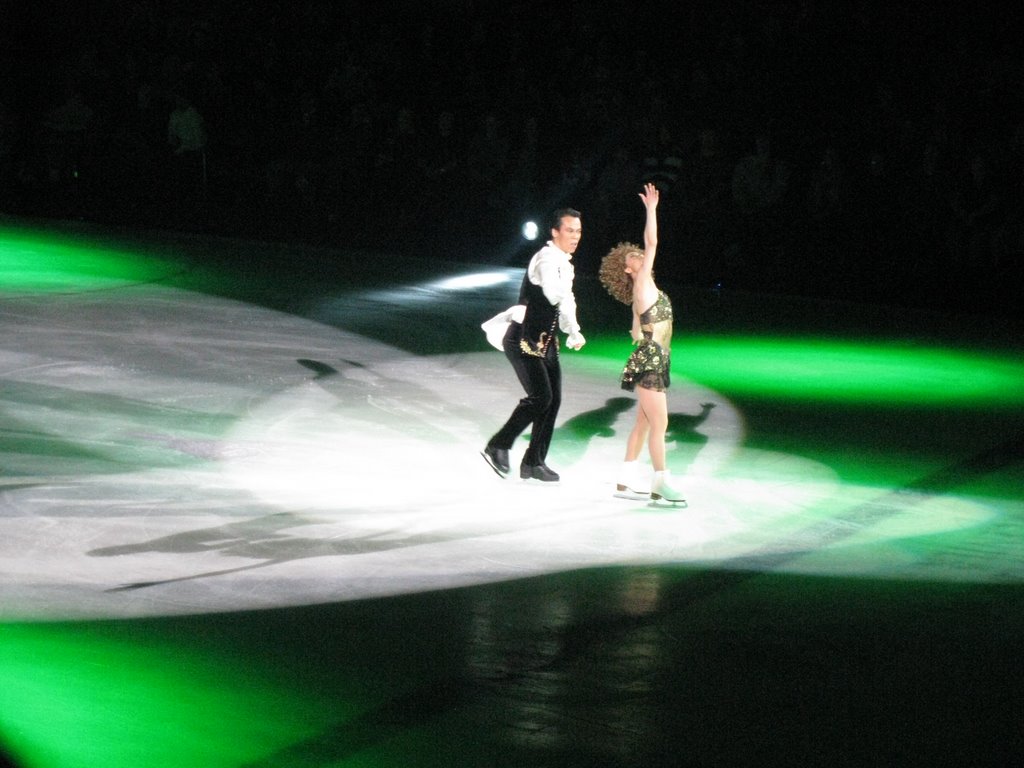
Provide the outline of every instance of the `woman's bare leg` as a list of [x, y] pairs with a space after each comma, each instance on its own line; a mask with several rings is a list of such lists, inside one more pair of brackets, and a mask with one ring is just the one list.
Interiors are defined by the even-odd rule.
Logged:
[[625, 459], [628, 462], [637, 460], [647, 440], [647, 436], [649, 431], [649, 426], [645, 412], [638, 400], [636, 420], [627, 441], [627, 447]]
[[665, 439], [668, 424], [667, 403], [667, 397], [664, 391], [660, 392], [642, 387], [637, 388], [640, 413], [642, 411], [648, 430], [648, 446], [652, 464], [655, 471], [663, 471], [666, 467], [665, 458], [666, 454]]

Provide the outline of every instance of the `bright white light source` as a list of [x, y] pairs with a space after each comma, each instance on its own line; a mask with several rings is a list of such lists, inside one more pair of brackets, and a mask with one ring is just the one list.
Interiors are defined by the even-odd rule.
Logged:
[[538, 236], [539, 228], [535, 221], [528, 221], [523, 224], [522, 231], [524, 238], [531, 241], [536, 239]]
[[456, 291], [465, 290], [470, 290], [503, 284], [511, 279], [506, 272], [484, 272], [464, 275], [445, 279], [435, 283], [434, 287], [444, 290]]

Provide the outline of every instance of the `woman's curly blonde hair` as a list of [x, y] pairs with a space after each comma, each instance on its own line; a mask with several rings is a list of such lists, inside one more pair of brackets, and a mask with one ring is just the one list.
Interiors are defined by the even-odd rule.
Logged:
[[644, 250], [639, 246], [630, 242], [620, 242], [603, 257], [598, 274], [600, 281], [612, 297], [625, 304], [630, 305], [633, 300], [633, 277], [625, 272], [625, 262], [627, 256], [634, 253], [642, 255]]

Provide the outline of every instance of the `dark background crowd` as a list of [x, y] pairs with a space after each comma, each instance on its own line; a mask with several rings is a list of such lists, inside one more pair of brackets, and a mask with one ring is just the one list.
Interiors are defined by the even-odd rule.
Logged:
[[733, 287], [960, 311], [1013, 313], [1021, 299], [1024, 225], [1024, 59], [1017, 20], [976, 4], [785, 0], [626, 1], [440, 0], [433, 2], [119, 0], [4, 2], [0, 46], [0, 213], [338, 247], [355, 246], [467, 261], [488, 260], [515, 239], [520, 222], [565, 204], [582, 210], [585, 230], [578, 269], [595, 269], [601, 254], [618, 240], [641, 238], [640, 184], [653, 179], [663, 191], [661, 278], [693, 285]]

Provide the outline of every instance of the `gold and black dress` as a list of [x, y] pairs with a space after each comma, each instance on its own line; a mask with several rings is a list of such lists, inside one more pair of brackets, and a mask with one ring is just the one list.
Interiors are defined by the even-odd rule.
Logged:
[[622, 373], [621, 388], [632, 392], [638, 386], [657, 391], [665, 391], [670, 385], [670, 347], [673, 324], [673, 315], [671, 301], [663, 291], [659, 291], [658, 297], [654, 304], [640, 315], [641, 330], [643, 337], [629, 358]]

